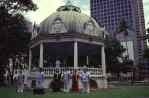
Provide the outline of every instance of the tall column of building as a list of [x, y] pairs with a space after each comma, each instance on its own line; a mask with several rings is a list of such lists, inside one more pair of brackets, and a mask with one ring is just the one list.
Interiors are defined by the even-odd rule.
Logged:
[[141, 61], [138, 63], [142, 64], [143, 62], [143, 60], [144, 48], [146, 44], [144, 40], [143, 39], [145, 32], [145, 25], [144, 16], [143, 5], [143, 1], [141, 0], [135, 0], [136, 4], [136, 18], [135, 22], [136, 20], [136, 25], [137, 39], [138, 54], [138, 61]]
[[[144, 15], [143, 6], [142, 0], [90, 0], [91, 16], [95, 18], [98, 23], [105, 26], [106, 30], [110, 33], [112, 34], [110, 35], [115, 35], [117, 30], [117, 28], [120, 18], [124, 18], [129, 27], [129, 29], [133, 31], [133, 33], [132, 34], [128, 34], [129, 40], [135, 41], [134, 42], [134, 57], [138, 59], [136, 59], [133, 61], [137, 64], [142, 63], [143, 59], [144, 42], [142, 39], [144, 35], [145, 29]], [[123, 39], [125, 39], [124, 37]]]

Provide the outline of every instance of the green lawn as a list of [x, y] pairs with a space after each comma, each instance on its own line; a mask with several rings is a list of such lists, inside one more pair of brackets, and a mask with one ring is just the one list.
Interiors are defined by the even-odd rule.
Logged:
[[42, 96], [37, 96], [33, 95], [31, 91], [25, 91], [25, 93], [23, 94], [18, 94], [14, 91], [16, 90], [12, 88], [0, 88], [0, 98], [149, 98], [149, 86], [122, 86], [120, 87], [116, 87], [109, 89], [103, 90], [99, 90], [95, 92], [92, 92], [88, 94], [74, 93], [53, 93], [47, 90], [46, 94]]

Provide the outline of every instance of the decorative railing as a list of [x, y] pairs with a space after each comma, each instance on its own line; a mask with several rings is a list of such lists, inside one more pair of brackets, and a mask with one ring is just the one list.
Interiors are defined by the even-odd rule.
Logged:
[[[84, 67], [76, 67], [78, 68], [70, 67], [62, 67], [58, 68], [52, 67], [46, 67], [48, 68], [43, 68], [43, 70], [45, 77], [53, 77], [53, 73], [54, 74], [56, 70], [58, 70], [62, 73], [64, 73], [66, 70], [71, 72], [72, 73], [76, 70], [79, 72], [83, 71], [84, 69]], [[101, 68], [85, 68], [90, 74], [90, 77], [93, 78], [99, 78], [103, 77], [102, 70]]]

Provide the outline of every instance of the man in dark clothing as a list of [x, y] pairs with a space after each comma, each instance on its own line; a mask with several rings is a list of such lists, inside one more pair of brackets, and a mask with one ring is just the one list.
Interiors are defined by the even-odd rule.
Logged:
[[53, 80], [51, 86], [51, 87], [53, 91], [53, 92], [57, 92], [61, 91], [62, 85], [61, 79], [62, 75], [57, 69], [54, 74]]

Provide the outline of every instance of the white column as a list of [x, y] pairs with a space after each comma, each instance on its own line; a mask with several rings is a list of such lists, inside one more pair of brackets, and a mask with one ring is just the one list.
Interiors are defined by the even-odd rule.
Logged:
[[104, 87], [107, 88], [107, 80], [106, 69], [105, 56], [105, 49], [103, 45], [101, 48], [101, 50], [102, 54], [101, 52], [102, 56], [101, 59], [102, 57], [102, 68], [104, 79]]
[[30, 47], [29, 52], [29, 71], [31, 71], [32, 59], [32, 51]]
[[43, 68], [43, 43], [41, 43], [40, 46], [40, 56], [39, 67], [42, 68]]
[[89, 56], [86, 56], [86, 64], [89, 65]]
[[78, 44], [76, 40], [74, 43], [74, 68], [77, 68], [78, 66]]

